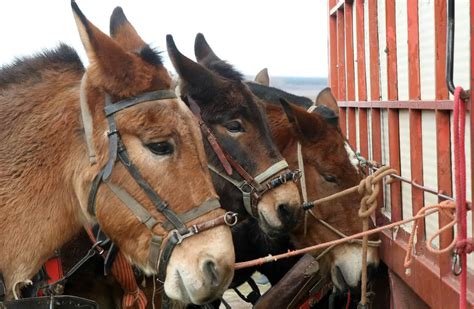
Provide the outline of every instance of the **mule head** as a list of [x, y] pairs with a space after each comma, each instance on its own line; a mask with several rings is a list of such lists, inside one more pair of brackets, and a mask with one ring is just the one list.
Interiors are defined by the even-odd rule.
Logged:
[[[87, 20], [76, 4], [71, 2], [81, 38], [89, 59], [90, 64], [81, 85], [81, 99], [86, 100], [92, 124], [93, 136], [92, 144], [97, 156], [97, 164], [89, 166], [84, 163], [77, 172], [78, 177], [75, 189], [86, 216], [99, 223], [104, 232], [116, 243], [124, 255], [147, 274], [157, 273], [159, 265], [151, 248], [152, 236], [163, 236], [162, 248], [170, 241], [169, 222], [149, 192], [154, 191], [157, 196], [168, 204], [167, 208], [179, 215], [194, 209], [206, 202], [217, 198], [209, 173], [199, 128], [185, 104], [172, 94], [163, 98], [155, 97], [114, 113], [114, 119], [117, 133], [109, 132], [111, 118], [104, 115], [104, 102], [108, 95], [112, 107], [118, 101], [132, 97], [138, 98], [145, 93], [170, 93], [171, 79], [163, 65], [160, 56], [141, 39], [120, 8], [115, 9], [111, 17], [111, 39]], [[220, 296], [230, 283], [233, 274], [234, 252], [229, 228], [221, 225], [187, 238], [174, 247], [165, 271], [164, 289], [168, 297], [188, 303], [202, 304]], [[91, 218], [85, 211], [93, 177], [111, 162], [113, 167], [110, 175], [98, 189], [95, 201], [96, 218]], [[120, 188], [143, 207], [150, 217], [142, 224], [128, 203], [114, 191], [113, 186]], [[218, 217], [225, 212], [222, 208], [213, 208], [187, 222], [188, 226]], [[117, 153], [120, 160], [111, 161], [113, 141], [108, 135], [117, 134], [120, 144]], [[132, 164], [143, 181], [139, 181], [129, 168]], [[126, 150], [130, 164], [126, 164], [121, 156]], [[144, 189], [144, 181], [151, 190]]]
[[[353, 150], [342, 135], [337, 122], [332, 121], [332, 116], [328, 118], [328, 113], [319, 114], [317, 108], [315, 112], [309, 113], [304, 109], [282, 100], [282, 104], [287, 120], [282, 115], [281, 110], [272, 105], [266, 106], [274, 138], [291, 166], [298, 166], [296, 143], [299, 141], [301, 145], [305, 174], [308, 200], [312, 201], [330, 195], [359, 184], [362, 174]], [[362, 222], [358, 215], [361, 197], [358, 193], [350, 195], [319, 205], [310, 211], [314, 216], [309, 214], [307, 237], [303, 236], [303, 224], [300, 224], [298, 229], [293, 238], [299, 247], [327, 242], [340, 237], [318, 221], [323, 220], [344, 234], [349, 235], [362, 232]], [[361, 261], [362, 247], [358, 244], [345, 243], [333, 248], [322, 260], [322, 267], [330, 274], [336, 287], [341, 290], [353, 289], [355, 292], [359, 288], [362, 268]], [[374, 270], [379, 262], [377, 247], [369, 247], [368, 256], [369, 269]], [[370, 240], [376, 240], [376, 235]]]
[[[216, 137], [222, 147], [247, 173], [256, 178], [277, 162], [281, 161], [282, 157], [272, 141], [266, 117], [261, 104], [240, 79], [240, 73], [229, 70], [225, 71], [232, 77], [225, 77], [189, 59], [180, 53], [175, 44], [172, 37], [168, 35], [167, 39], [169, 56], [181, 79], [180, 91], [183, 96], [192, 99], [199, 106], [202, 119]], [[294, 183], [290, 181], [263, 194], [256, 204], [256, 216], [262, 229], [270, 235], [286, 232], [294, 226], [300, 213], [298, 189]], [[245, 209], [241, 191], [234, 185], [213, 173], [213, 179], [219, 194], [225, 203], [224, 207], [238, 212], [244, 216], [248, 216]], [[206, 149], [210, 163], [225, 175], [221, 163], [209, 143], [205, 143]], [[243, 178], [234, 167], [229, 176], [240, 182]], [[279, 175], [286, 171], [282, 170], [273, 176]]]

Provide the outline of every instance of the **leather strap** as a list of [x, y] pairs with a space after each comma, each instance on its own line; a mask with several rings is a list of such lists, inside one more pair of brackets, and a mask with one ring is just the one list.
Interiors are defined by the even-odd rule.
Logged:
[[114, 114], [119, 111], [138, 104], [149, 101], [161, 100], [170, 99], [176, 99], [177, 97], [174, 91], [170, 90], [159, 90], [157, 91], [153, 91], [145, 93], [132, 97], [119, 101], [109, 105], [106, 105], [104, 110], [105, 112], [105, 116], [108, 117]]

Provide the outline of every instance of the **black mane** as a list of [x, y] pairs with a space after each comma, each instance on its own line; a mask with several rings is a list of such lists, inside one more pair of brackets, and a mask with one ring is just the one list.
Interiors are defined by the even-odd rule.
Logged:
[[243, 81], [244, 77], [242, 73], [235, 69], [234, 66], [227, 62], [223, 60], [207, 59], [203, 59], [202, 64], [207, 68], [221, 76], [228, 79], [239, 81]]
[[31, 80], [39, 82], [42, 78], [41, 75], [43, 70], [48, 69], [55, 69], [59, 71], [70, 70], [76, 71], [81, 74], [84, 73], [84, 67], [76, 51], [71, 47], [61, 42], [58, 47], [54, 49], [46, 50], [34, 55], [15, 59], [11, 64], [0, 67], [0, 88], [4, 88], [11, 84], [15, 84]]
[[139, 55], [143, 60], [157, 67], [161, 66], [163, 63], [161, 55], [161, 52], [154, 48], [152, 48], [148, 45], [144, 45], [146, 46], [144, 47], [140, 50]]

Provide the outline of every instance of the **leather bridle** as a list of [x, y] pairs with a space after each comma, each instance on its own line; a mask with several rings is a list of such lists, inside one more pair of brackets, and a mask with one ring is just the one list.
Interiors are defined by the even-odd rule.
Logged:
[[[160, 197], [143, 177], [135, 165], [131, 161], [125, 146], [116, 127], [115, 113], [144, 102], [177, 98], [174, 92], [170, 90], [160, 90], [145, 93], [113, 103], [109, 94], [105, 93], [105, 105], [104, 112], [108, 123], [109, 155], [107, 163], [95, 177], [92, 183], [88, 199], [88, 212], [94, 217], [96, 212], [96, 198], [99, 187], [104, 182], [108, 187], [137, 218], [141, 222], [149, 229], [152, 234], [148, 260], [153, 267], [158, 270], [158, 280], [165, 282], [167, 265], [174, 248], [187, 238], [219, 225], [234, 225], [237, 221], [236, 214], [229, 212], [214, 219], [187, 227], [186, 223], [220, 207], [219, 201], [215, 199], [206, 201], [200, 205], [182, 214], [177, 214], [169, 208], [167, 203]], [[156, 210], [164, 215], [166, 222], [160, 222], [155, 219], [146, 208], [142, 205], [125, 190], [111, 182], [110, 178], [117, 159], [121, 162], [128, 172], [144, 192], [148, 198], [153, 204]], [[154, 227], [160, 223], [168, 231], [166, 235], [158, 235], [153, 232]], [[84, 123], [84, 127], [91, 127], [90, 123]], [[88, 140], [88, 144], [93, 143]]]
[[[308, 198], [306, 186], [306, 179], [305, 174], [304, 161], [302, 153], [302, 146], [300, 142], [301, 141], [297, 141], [297, 157], [299, 170], [301, 171], [301, 180], [300, 182], [303, 200], [303, 210], [305, 211], [304, 220], [304, 236], [306, 236], [307, 228], [307, 219], [308, 213], [319, 223], [340, 238], [349, 237], [344, 233], [326, 221], [317, 217], [312, 211], [311, 207], [306, 206], [311, 204], [308, 202]], [[325, 249], [316, 257], [317, 262], [318, 261], [335, 247], [334, 245]], [[368, 244], [371, 247], [379, 247], [382, 241], [378, 240], [376, 241], [369, 241]], [[318, 106], [312, 104], [307, 110], [308, 113], [312, 113]], [[362, 239], [353, 239], [347, 243], [356, 243], [362, 245]]]
[[[277, 162], [258, 175], [254, 177], [243, 168], [229, 153], [224, 150], [211, 130], [207, 125], [202, 118], [200, 108], [191, 96], [187, 96], [186, 99], [191, 110], [197, 119], [202, 132], [212, 148], [224, 169], [225, 173], [218, 170], [215, 166], [208, 164], [209, 169], [214, 173], [233, 185], [242, 193], [242, 198], [245, 209], [250, 215], [258, 219], [259, 215], [257, 206], [264, 194], [284, 184], [289, 181], [297, 182], [300, 178], [301, 174], [299, 170], [292, 171], [288, 171], [288, 165], [285, 159]], [[232, 177], [233, 169], [241, 176], [242, 180], [238, 180]]]

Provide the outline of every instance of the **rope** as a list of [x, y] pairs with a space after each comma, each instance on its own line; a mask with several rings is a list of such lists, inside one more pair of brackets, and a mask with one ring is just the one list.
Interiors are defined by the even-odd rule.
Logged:
[[138, 286], [131, 266], [120, 251], [119, 251], [112, 265], [111, 271], [115, 278], [119, 283], [124, 293], [122, 300], [122, 309], [126, 309], [135, 308], [134, 305], [137, 304], [137, 308], [141, 309], [145, 309], [147, 304], [147, 299], [144, 293]]
[[466, 196], [466, 173], [465, 150], [465, 120], [466, 108], [465, 103], [460, 96], [463, 91], [462, 87], [456, 87], [454, 94], [453, 131], [454, 139], [455, 182], [456, 186], [456, 218], [459, 223], [457, 226], [456, 249], [456, 254], [460, 255], [461, 261], [461, 278], [460, 297], [459, 301], [461, 309], [467, 308], [467, 254], [472, 252], [473, 242], [467, 238], [467, 219]]
[[436, 209], [432, 209], [429, 211], [427, 211], [423, 214], [418, 215], [411, 218], [402, 220], [388, 224], [384, 226], [368, 230], [369, 231], [357, 233], [349, 236], [328, 242], [307, 247], [301, 249], [293, 250], [289, 250], [288, 252], [276, 255], [270, 255], [252, 260], [243, 262], [236, 263], [234, 266], [235, 269], [239, 269], [258, 266], [270, 262], [277, 261], [281, 259], [288, 258], [294, 256], [300, 255], [314, 251], [337, 245], [363, 237], [365, 235], [370, 235], [378, 233], [384, 230], [391, 229], [398, 226], [403, 225], [416, 220], [420, 219], [437, 212]]

